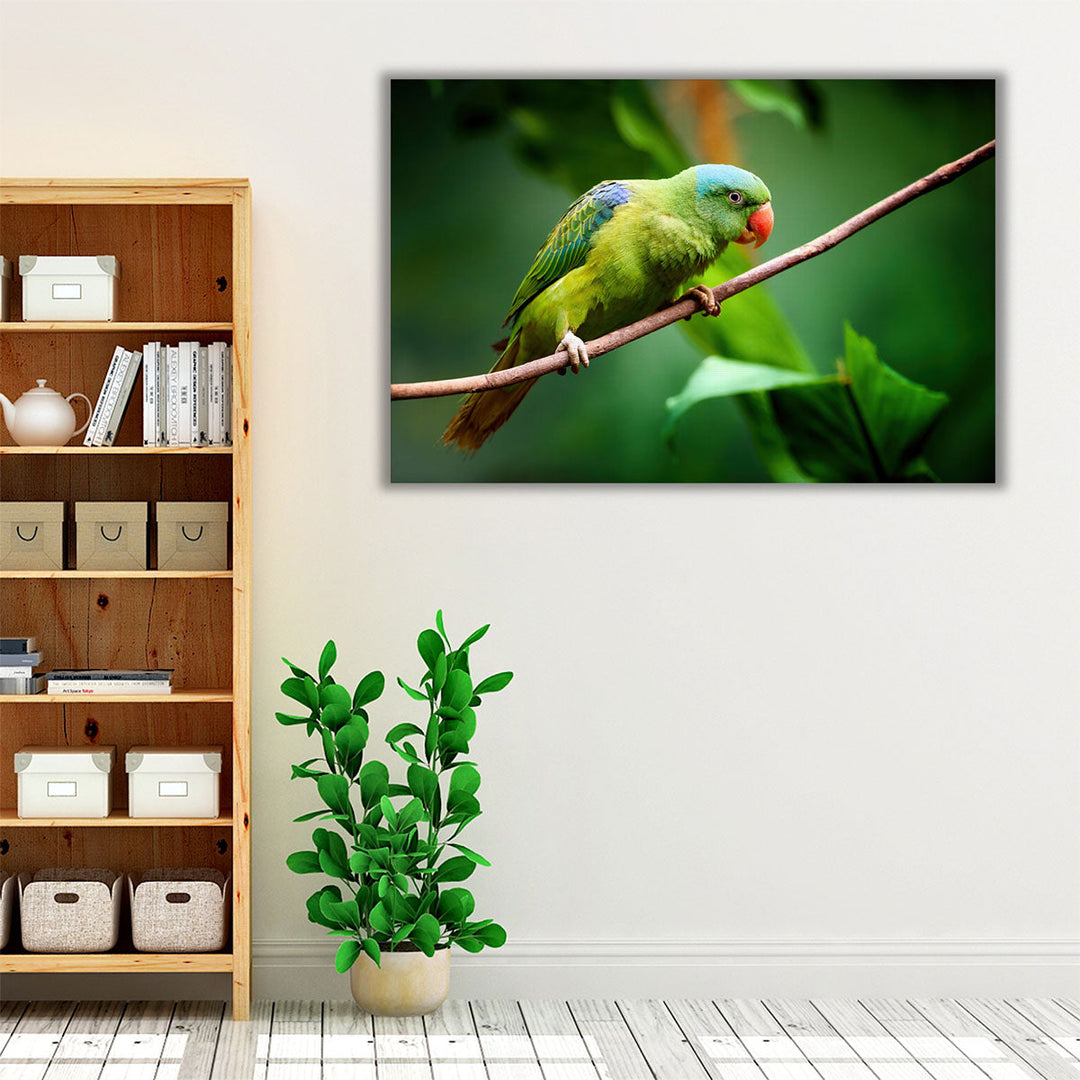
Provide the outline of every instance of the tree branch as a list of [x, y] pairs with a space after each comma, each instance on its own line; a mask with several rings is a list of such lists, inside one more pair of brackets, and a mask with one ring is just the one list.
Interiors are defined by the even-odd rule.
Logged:
[[[865, 227], [918, 197], [950, 182], [994, 155], [997, 140], [993, 140], [978, 149], [899, 190], [815, 239], [745, 272], [714, 288], [713, 295], [720, 302], [808, 259], [818, 256]], [[569, 356], [563, 351], [510, 368], [467, 377], [437, 381], [391, 384], [391, 400], [399, 400], [445, 396], [491, 390], [532, 379], [568, 366]], [[593, 359], [669, 325], [699, 310], [701, 304], [696, 299], [684, 299], [639, 321], [587, 343], [589, 357]]]

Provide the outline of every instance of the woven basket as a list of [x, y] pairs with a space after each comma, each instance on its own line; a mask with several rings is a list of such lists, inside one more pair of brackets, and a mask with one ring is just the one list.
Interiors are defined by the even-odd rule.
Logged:
[[33, 873], [23, 872], [19, 877], [22, 945], [28, 952], [62, 953], [81, 953], [104, 952], [114, 948], [118, 940], [123, 876], [108, 869], [52, 868]]
[[227, 940], [230, 893], [229, 878], [220, 871], [206, 868], [166, 868], [129, 876], [133, 943], [135, 950], [145, 952], [210, 952], [224, 949]]
[[10, 874], [0, 871], [0, 950], [6, 948], [10, 937], [12, 925], [16, 879]]

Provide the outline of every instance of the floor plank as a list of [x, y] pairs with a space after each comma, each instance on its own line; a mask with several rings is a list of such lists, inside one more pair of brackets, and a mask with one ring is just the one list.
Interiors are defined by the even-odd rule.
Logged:
[[[101, 1080], [153, 1080], [157, 1074], [175, 1004], [171, 1002], [134, 1002], [127, 1005], [111, 1043], [105, 1063], [101, 1071]], [[169, 1070], [162, 1070], [162, 1080], [169, 1080]]]
[[717, 1080], [765, 1080], [763, 1071], [711, 1000], [667, 1000], [666, 1007], [693, 1049], [707, 1074]]
[[0, 1075], [5, 1080], [42, 1080], [52, 1060], [75, 1010], [74, 1002], [39, 1002], [29, 1004], [22, 1013], [0, 1052]]
[[811, 1002], [837, 1033], [841, 1035], [858, 1055], [861, 1061], [881, 1080], [931, 1080], [930, 1075], [912, 1056], [910, 1052], [881, 1024], [860, 1001], [845, 999], [822, 999]]
[[372, 1017], [351, 1000], [326, 1002], [324, 1006], [322, 1048], [323, 1080], [375, 1080], [375, 1041]]
[[767, 1080], [821, 1080], [821, 1075], [771, 1012], [761, 1001], [723, 999], [716, 1003], [718, 1008], [767, 1078]]
[[26, 1009], [28, 1003], [24, 1001], [6, 1001], [0, 1000], [0, 1054]]
[[1075, 1016], [1062, 1006], [1052, 1001], [1029, 999], [1009, 1000], [1008, 1004], [1021, 1015], [1042, 1031], [1064, 1050], [1071, 1062], [1080, 1061], [1080, 1018]]
[[613, 1001], [597, 1000], [570, 1000], [568, 1006], [595, 1062], [603, 1062], [598, 1067], [602, 1076], [611, 1080], [654, 1080], [654, 1076], [625, 1020]]
[[853, 1048], [810, 1002], [769, 999], [763, 1003], [808, 1061], [825, 1080], [874, 1080], [875, 1075], [866, 1063], [862, 1062]]
[[273, 1003], [266, 1000], [257, 1000], [252, 1003], [249, 1021], [232, 1021], [231, 1016], [231, 1006], [226, 1005], [212, 1070], [208, 1080], [266, 1080]]
[[321, 1080], [322, 1022], [322, 1002], [288, 1000], [275, 1003], [271, 1022], [266, 1076], [268, 1080]]
[[658, 1080], [690, 1080], [697, 1077], [708, 1077], [708, 1071], [663, 1002], [658, 1000], [620, 1000], [618, 1007], [648, 1064]]
[[98, 1080], [124, 1013], [125, 1002], [85, 1002], [78, 1005], [67, 1027], [45, 1076], [45, 1080]]
[[378, 1080], [432, 1080], [432, 1071], [427, 1046], [426, 1033], [422, 1017], [376, 1017], [372, 1018], [374, 1026], [376, 1073]]
[[472, 1012], [484, 1059], [490, 1080], [543, 1080], [543, 1075], [519, 1005], [516, 1001], [500, 999], [482, 999], [471, 1001]]
[[423, 1018], [434, 1080], [486, 1080], [487, 1074], [472, 1012], [467, 1001], [455, 1000], [445, 1002], [441, 1009]]
[[1045, 1080], [1076, 1080], [1078, 1074], [1074, 1064], [1066, 1060], [1061, 1049], [1044, 1035], [1041, 1031], [1004, 1002], [973, 999], [961, 999], [956, 1004], [977, 1020]]
[[168, 1031], [156, 1080], [204, 1080], [212, 1072], [226, 1004], [219, 1001], [186, 1001], [177, 1003]]
[[519, 1003], [524, 1022], [545, 1080], [598, 1080], [602, 1076], [566, 1002], [551, 1000], [532, 1000]]

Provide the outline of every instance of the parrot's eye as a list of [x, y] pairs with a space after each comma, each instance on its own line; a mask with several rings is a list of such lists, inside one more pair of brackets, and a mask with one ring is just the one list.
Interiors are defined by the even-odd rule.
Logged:
[[742, 204], [744, 200], [744, 197], [742, 193], [738, 191], [732, 191], [728, 193], [728, 198], [731, 203], [737, 205]]

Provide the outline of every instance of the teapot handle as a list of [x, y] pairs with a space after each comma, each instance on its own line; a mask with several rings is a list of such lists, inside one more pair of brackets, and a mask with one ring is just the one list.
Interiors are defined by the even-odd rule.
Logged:
[[65, 400], [70, 403], [73, 398], [82, 398], [88, 404], [88, 416], [86, 422], [73, 433], [72, 437], [76, 436], [83, 432], [89, 424], [93, 414], [93, 406], [88, 397], [81, 393], [76, 392], [69, 395]]

